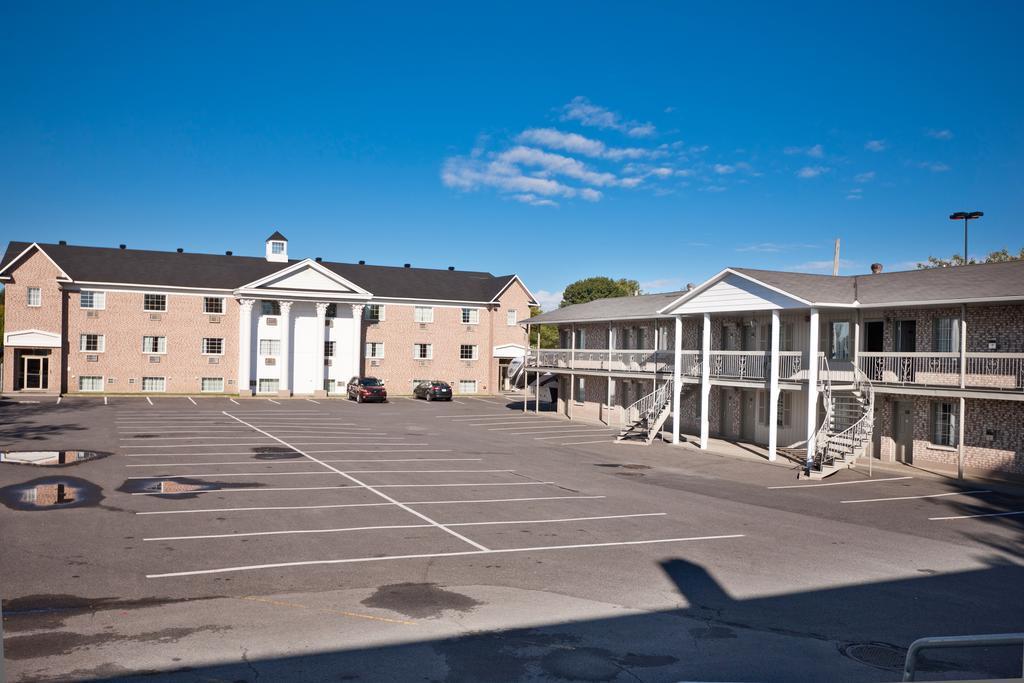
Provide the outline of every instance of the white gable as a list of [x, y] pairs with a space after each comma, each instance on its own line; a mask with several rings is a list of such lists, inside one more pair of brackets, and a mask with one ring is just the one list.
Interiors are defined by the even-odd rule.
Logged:
[[307, 267], [284, 276], [279, 279], [265, 283], [259, 288], [268, 289], [309, 290], [343, 293], [355, 291], [337, 280], [328, 277], [324, 274], [315, 270], [311, 267]]
[[768, 310], [791, 308], [806, 308], [807, 304], [748, 279], [729, 272], [722, 278], [668, 312], [675, 313], [731, 312], [736, 311]]
[[57, 348], [61, 348], [61, 338], [60, 334], [31, 329], [5, 333], [4, 338], [5, 346], [14, 347]]

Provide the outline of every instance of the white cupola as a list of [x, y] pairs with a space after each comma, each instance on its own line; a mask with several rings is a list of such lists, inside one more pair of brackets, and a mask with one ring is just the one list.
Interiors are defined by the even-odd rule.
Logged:
[[268, 237], [265, 244], [265, 250], [266, 260], [270, 262], [288, 262], [288, 240], [278, 231], [276, 231]]

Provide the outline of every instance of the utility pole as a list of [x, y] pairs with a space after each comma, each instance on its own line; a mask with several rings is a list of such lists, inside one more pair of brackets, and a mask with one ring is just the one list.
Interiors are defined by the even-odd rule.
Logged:
[[837, 277], [839, 272], [840, 254], [840, 239], [836, 237], [834, 247], [833, 268], [832, 275]]

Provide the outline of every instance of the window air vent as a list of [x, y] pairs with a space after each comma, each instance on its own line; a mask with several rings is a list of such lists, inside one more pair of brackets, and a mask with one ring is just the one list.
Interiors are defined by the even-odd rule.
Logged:
[[276, 326], [278, 321], [276, 317], [269, 317], [265, 319], [268, 326]]
[[128, 380], [128, 384], [133, 384], [135, 383], [135, 379], [133, 378], [129, 378]]
[[264, 361], [265, 365], [268, 366], [272, 366], [276, 365], [276, 358], [272, 357], [266, 357]]
[[91, 311], [87, 311], [86, 316], [88, 318], [99, 318], [99, 314], [97, 311], [93, 311], [89, 310]]
[[112, 384], [116, 382], [116, 378], [111, 377], [107, 379], [108, 384]]
[[214, 324], [218, 324], [222, 321], [220, 316], [210, 316], [209, 318], [209, 322]]
[[420, 329], [424, 330], [428, 329], [427, 324], [425, 323], [420, 323], [419, 326]]
[[98, 362], [99, 358], [99, 356], [97, 355], [91, 354], [86, 356], [86, 361], [89, 362]]
[[158, 321], [162, 320], [162, 315], [158, 313], [151, 313], [149, 316], [149, 320], [152, 321]]
[[208, 359], [208, 363], [211, 364], [219, 364], [220, 362], [220, 358], [218, 357], [209, 357]]
[[324, 366], [327, 367], [332, 367], [332, 359], [328, 358], [324, 358]]
[[228, 381], [228, 385], [233, 385], [235, 384], [235, 380], [233, 379], [229, 379]]
[[325, 319], [325, 328], [329, 328], [333, 327], [332, 323], [332, 319]]
[[371, 360], [370, 364], [372, 367], [376, 367], [380, 366], [380, 361], [375, 359]]
[[149, 356], [149, 363], [160, 363], [161, 361], [161, 357], [159, 356]]

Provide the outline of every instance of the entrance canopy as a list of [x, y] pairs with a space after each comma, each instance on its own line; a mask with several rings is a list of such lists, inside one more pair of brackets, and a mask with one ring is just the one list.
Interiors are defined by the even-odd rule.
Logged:
[[32, 329], [4, 333], [4, 345], [13, 348], [61, 348], [61, 337], [59, 334]]

